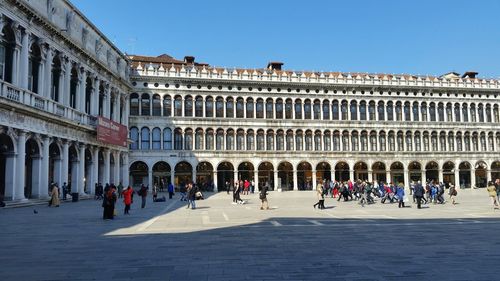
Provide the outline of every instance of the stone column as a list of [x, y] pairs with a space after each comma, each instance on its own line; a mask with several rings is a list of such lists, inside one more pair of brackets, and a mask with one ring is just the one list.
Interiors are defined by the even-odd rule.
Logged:
[[129, 180], [129, 168], [128, 170], [129, 164], [129, 156], [127, 152], [124, 152], [123, 158], [122, 169], [122, 182], [123, 186], [128, 186], [130, 185]]
[[148, 186], [150, 191], [152, 190], [153, 186], [153, 173], [152, 166], [148, 167]]
[[89, 186], [90, 194], [95, 194], [95, 184], [100, 182], [99, 181], [99, 147], [94, 147], [92, 151], [92, 156], [91, 175], [91, 179], [89, 182]]
[[298, 190], [298, 177], [297, 170], [293, 170], [293, 190], [296, 191]]
[[118, 151], [117, 150], [114, 154], [114, 159], [115, 161], [113, 175], [114, 175], [113, 182], [117, 187], [121, 181], [123, 185], [123, 181], [120, 178], [120, 152]]
[[20, 67], [20, 61], [22, 42], [23, 39], [21, 34], [22, 34], [19, 24], [13, 22], [12, 27], [15, 35], [15, 43], [13, 47], [12, 60], [12, 84], [15, 85], [20, 86], [20, 74], [21, 76]]
[[38, 198], [42, 197], [40, 195], [42, 191], [41, 177], [42, 163], [42, 158], [40, 154], [39, 154], [32, 157], [32, 172], [31, 176], [32, 184], [32, 197], [34, 198]]
[[42, 148], [42, 160], [40, 177], [39, 194], [39, 198], [48, 198], [49, 175], [49, 161], [50, 157], [49, 152], [50, 142], [50, 138], [47, 136], [43, 136], [42, 139], [43, 143]]
[[[111, 92], [111, 86], [109, 85], [108, 84], [105, 88], [105, 92], [103, 102], [103, 116], [106, 118], [111, 119], [110, 116], [110, 110]], [[150, 107], [151, 109], [151, 106]]]
[[218, 191], [218, 178], [217, 171], [214, 171], [213, 174], [213, 185], [214, 187], [213, 192], [217, 193]]
[[[272, 190], [276, 190], [278, 188], [282, 188], [281, 181], [278, 186], [279, 177], [278, 174], [278, 170], [274, 170], [276, 171], [273, 171], [273, 177], [274, 175], [273, 183], [273, 187], [274, 189]], [[258, 173], [257, 175], [256, 186], [258, 183]]]
[[386, 173], [386, 181], [387, 183], [391, 183], [392, 181], [391, 174], [390, 170], [387, 170]]
[[454, 183], [456, 188], [460, 188], [459, 170], [457, 166], [454, 170], [454, 175], [455, 181]]
[[234, 173], [234, 178], [233, 176], [234, 181], [238, 181], [237, 180], [239, 181], [238, 172], [238, 170], [235, 170]]
[[81, 182], [80, 183], [80, 178], [84, 179], [83, 178], [81, 174], [80, 168], [79, 168], [82, 161], [77, 158], [73, 158], [75, 159], [71, 159], [71, 164], [70, 162], [71, 168], [71, 193], [84, 193], [80, 190], [83, 190], [83, 186]]
[[79, 175], [78, 180], [77, 178], [79, 188], [77, 192], [81, 195], [85, 194], [85, 184], [89, 182], [88, 179], [84, 180], [85, 178], [85, 152], [86, 148], [85, 144], [81, 143], [79, 146], [79, 163], [78, 167]]
[[60, 101], [63, 105], [70, 106], [70, 92], [71, 72], [71, 62], [70, 62], [68, 57], [64, 55], [63, 66], [64, 72], [64, 76], [62, 75], [63, 82], [60, 87], [60, 96], [59, 94]]
[[110, 182], [110, 151], [109, 149], [105, 149], [104, 154], [104, 172], [103, 181], [103, 185], [111, 183]]
[[17, 142], [16, 173], [16, 178], [13, 195], [13, 200], [25, 200], [24, 192], [25, 184], [25, 154], [26, 136], [26, 132], [22, 130], [19, 130]]
[[79, 89], [79, 97], [77, 107], [81, 112], [85, 112], [86, 100], [86, 87], [87, 73], [82, 66], [80, 69]]
[[475, 188], [476, 186], [476, 181], [475, 168], [471, 168], [471, 188]]
[[368, 170], [368, 182], [373, 182], [373, 171], [372, 170]]
[[5, 176], [5, 200], [13, 200], [16, 192], [16, 185], [17, 167], [16, 162], [17, 156], [13, 153], [6, 155], [5, 166], [6, 171]]
[[55, 50], [47, 45], [46, 50], [46, 54], [47, 52], [45, 63], [44, 69], [45, 69], [44, 81], [45, 85], [44, 90], [42, 95], [49, 99], [50, 99], [51, 95], [52, 81], [52, 62], [55, 54]]
[[99, 111], [99, 81], [97, 76], [93, 75], [94, 76], [93, 79], [94, 85], [92, 89], [91, 98], [91, 110], [90, 114], [96, 116], [98, 115]]
[[492, 181], [492, 178], [491, 169], [487, 169], [486, 174], [487, 180], [487, 184], [488, 186], [488, 182]]
[[427, 180], [426, 177], [426, 173], [425, 169], [421, 171], [421, 180], [422, 184], [425, 184]]
[[312, 170], [312, 181], [311, 186], [312, 184], [312, 189], [315, 190], [317, 182], [317, 177], [316, 170]]
[[410, 179], [409, 174], [409, 170], [405, 168], [403, 174], [404, 172], [404, 186], [405, 188], [410, 186], [409, 177]]
[[174, 186], [174, 190], [176, 186], [175, 179], [175, 172], [173, 171], [171, 171], [170, 177], [170, 181]]
[[24, 89], [28, 88], [29, 59], [29, 49], [30, 37], [30, 33], [25, 30], [22, 34], [21, 42], [20, 63], [20, 72], [19, 86]]
[[354, 176], [354, 171], [355, 170], [351, 169], [349, 171], [349, 178], [351, 181], [355, 181], [356, 180]]
[[[259, 188], [258, 170], [255, 170], [254, 173], [254, 177], [255, 191], [258, 191], [259, 190], [258, 186]], [[277, 176], [275, 176], [275, 183], [276, 185]]]
[[61, 173], [61, 177], [59, 185], [61, 188], [64, 183], [64, 182], [68, 183], [69, 160], [69, 145], [68, 141], [64, 141], [63, 144], [62, 155], [61, 160], [62, 158]]
[[438, 179], [440, 183], [442, 183], [444, 179], [443, 172], [443, 170], [442, 169], [438, 169]]
[[197, 184], [196, 176], [197, 178], [197, 175], [196, 166], [193, 166], [192, 169], [192, 182], [194, 183], [196, 182]]

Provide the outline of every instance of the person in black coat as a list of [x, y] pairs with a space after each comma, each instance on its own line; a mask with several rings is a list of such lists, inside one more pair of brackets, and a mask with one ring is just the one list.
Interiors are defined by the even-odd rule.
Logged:
[[422, 199], [424, 195], [424, 189], [420, 181], [418, 181], [414, 188], [414, 195], [417, 201], [417, 205], [418, 209], [421, 209], [421, 205]]

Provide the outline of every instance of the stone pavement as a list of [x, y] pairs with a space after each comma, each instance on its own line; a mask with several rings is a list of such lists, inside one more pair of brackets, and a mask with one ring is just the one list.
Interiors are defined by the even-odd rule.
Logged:
[[121, 215], [123, 203], [118, 204], [119, 215], [112, 221], [102, 221], [101, 201], [89, 200], [65, 204], [58, 208], [39, 206], [0, 210], [0, 280], [422, 280], [500, 280], [500, 274], [497, 268], [500, 261], [500, 210], [493, 210], [485, 189], [459, 190], [458, 204], [431, 205], [419, 211], [415, 206], [399, 209], [396, 204], [382, 204], [378, 201], [374, 204], [363, 207], [354, 202], [341, 202], [328, 198], [326, 202], [327, 210], [312, 209], [317, 197], [314, 192], [270, 192], [269, 199], [271, 210], [261, 210], [257, 194], [242, 196], [248, 203], [243, 205], [231, 205], [231, 196], [225, 193], [209, 194], [207, 200], [197, 201], [197, 210], [185, 209], [185, 203], [173, 199], [159, 204], [149, 201], [145, 209], [140, 209], [138, 201], [133, 205], [130, 216]]

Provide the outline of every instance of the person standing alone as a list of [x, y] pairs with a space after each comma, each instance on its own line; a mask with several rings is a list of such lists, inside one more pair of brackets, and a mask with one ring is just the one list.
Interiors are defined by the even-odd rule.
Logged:
[[421, 209], [421, 206], [422, 200], [424, 196], [424, 189], [420, 181], [414, 186], [414, 188], [413, 195], [415, 196], [417, 203], [417, 208], [420, 209]]
[[141, 204], [141, 208], [145, 208], [147, 196], [148, 190], [148, 186], [147, 188], [144, 184], [141, 187], [140, 191], [139, 189], [139, 195], [141, 196], [142, 200]]
[[129, 185], [128, 188], [122, 192], [122, 193], [124, 200], [125, 207], [124, 212], [124, 214], [129, 214], [129, 212], [132, 202], [132, 193], [134, 192], [132, 188]]

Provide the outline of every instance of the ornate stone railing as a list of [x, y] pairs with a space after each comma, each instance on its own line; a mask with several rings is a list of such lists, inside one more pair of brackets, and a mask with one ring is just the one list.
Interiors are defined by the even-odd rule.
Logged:
[[0, 81], [0, 97], [19, 103], [23, 104], [36, 109], [76, 122], [80, 124], [94, 126], [98, 125], [96, 117], [90, 116], [75, 109], [61, 104], [29, 91], [18, 88], [6, 82]]

